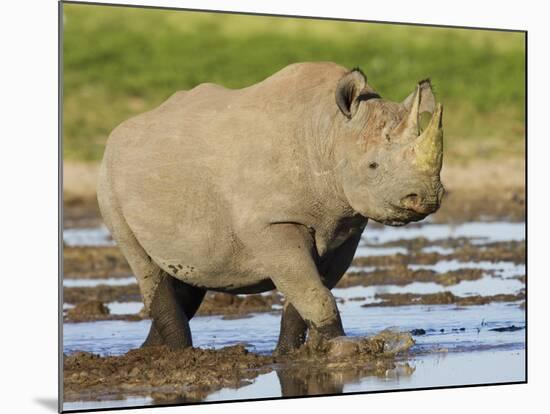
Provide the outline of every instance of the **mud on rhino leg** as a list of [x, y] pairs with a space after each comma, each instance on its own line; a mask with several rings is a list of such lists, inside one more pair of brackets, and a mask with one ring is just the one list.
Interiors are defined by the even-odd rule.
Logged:
[[344, 335], [344, 332], [341, 319], [338, 313], [334, 322], [328, 325], [321, 327], [309, 326], [310, 324], [306, 323], [292, 304], [286, 303], [282, 313], [280, 333], [277, 345], [274, 354], [277, 355], [284, 355], [298, 348], [305, 343], [307, 337], [309, 341], [318, 342], [324, 338], [331, 338]]
[[[358, 230], [358, 232], [339, 247], [335, 251], [328, 255], [318, 264], [318, 268], [323, 280], [324, 285], [329, 289], [333, 288], [343, 276], [349, 267], [352, 261], [359, 243], [364, 226]], [[308, 327], [295, 308], [292, 304], [286, 303], [283, 309], [279, 339], [275, 350], [275, 354], [285, 354], [303, 345], [307, 336]], [[336, 330], [340, 328], [337, 325]]]
[[150, 311], [152, 318], [151, 327], [147, 338], [141, 347], [160, 345], [167, 345], [172, 348], [181, 348], [192, 346], [192, 338], [189, 326], [189, 320], [193, 317], [200, 305], [204, 297], [206, 290], [189, 285], [163, 272], [161, 276], [161, 280], [152, 299]]
[[326, 326], [319, 327], [307, 322], [300, 316], [298, 312], [292, 304], [288, 303], [283, 310], [280, 333], [277, 345], [274, 354], [279, 355], [287, 354], [303, 345], [307, 339], [313, 343], [319, 343], [322, 339], [332, 338], [345, 335], [340, 315], [337, 313], [334, 321]]

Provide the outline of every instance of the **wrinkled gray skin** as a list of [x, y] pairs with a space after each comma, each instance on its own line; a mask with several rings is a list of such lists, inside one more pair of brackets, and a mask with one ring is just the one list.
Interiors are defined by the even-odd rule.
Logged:
[[[441, 105], [436, 106], [429, 82], [423, 80], [401, 104], [380, 99], [360, 70], [351, 71], [332, 63], [301, 63], [288, 66], [262, 82], [237, 91], [204, 83], [189, 91], [179, 91], [154, 110], [128, 120], [114, 130], [108, 141], [100, 171], [98, 198], [104, 220], [137, 277], [145, 308], [153, 320], [145, 345], [166, 344], [174, 348], [192, 346], [189, 322], [208, 290], [236, 293], [256, 293], [277, 288], [286, 297], [277, 352], [284, 353], [304, 343], [308, 329], [311, 340], [330, 339], [345, 335], [336, 304], [330, 291], [348, 268], [368, 219], [395, 226], [422, 219], [438, 209], [443, 191], [439, 177], [442, 155]], [[418, 123], [420, 112], [434, 112], [429, 126], [421, 135]]]

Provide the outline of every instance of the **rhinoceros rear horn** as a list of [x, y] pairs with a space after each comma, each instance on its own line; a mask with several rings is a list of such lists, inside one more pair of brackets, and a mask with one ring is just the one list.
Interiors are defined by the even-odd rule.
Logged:
[[410, 140], [419, 136], [420, 134], [420, 115], [426, 112], [433, 113], [435, 109], [435, 99], [429, 78], [424, 80], [420, 81], [415, 89], [401, 104], [408, 114], [396, 128], [396, 130], [403, 136], [405, 140]]
[[336, 103], [341, 112], [349, 119], [351, 119], [355, 113], [357, 108], [357, 104], [356, 99], [366, 87], [367, 83], [367, 79], [363, 72], [357, 68], [351, 71], [339, 80], [336, 88], [335, 95]]
[[414, 108], [418, 111], [418, 115], [424, 112], [428, 112], [433, 113], [435, 109], [435, 97], [433, 93], [431, 82], [428, 78], [420, 81], [415, 89], [402, 103], [407, 111], [411, 111], [417, 102], [417, 108]]

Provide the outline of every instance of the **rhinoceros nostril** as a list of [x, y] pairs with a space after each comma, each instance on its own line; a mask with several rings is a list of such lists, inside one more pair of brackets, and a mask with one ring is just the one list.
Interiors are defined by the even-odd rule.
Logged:
[[421, 196], [420, 196], [416, 193], [410, 193], [401, 200], [401, 204], [404, 208], [412, 210], [418, 212], [423, 209], [423, 200]]
[[421, 198], [418, 194], [414, 193], [413, 193], [406, 195], [405, 199], [408, 203], [412, 203], [416, 204], [420, 203], [421, 199]]

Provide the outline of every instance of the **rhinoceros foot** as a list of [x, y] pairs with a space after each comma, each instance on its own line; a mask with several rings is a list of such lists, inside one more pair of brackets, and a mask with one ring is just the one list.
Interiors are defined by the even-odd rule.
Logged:
[[408, 350], [414, 343], [414, 341], [409, 333], [400, 332], [388, 330], [385, 330], [372, 337], [348, 337], [340, 336], [327, 341], [326, 354], [332, 359], [341, 359], [357, 355], [370, 355], [374, 356], [389, 355], [393, 355]]

